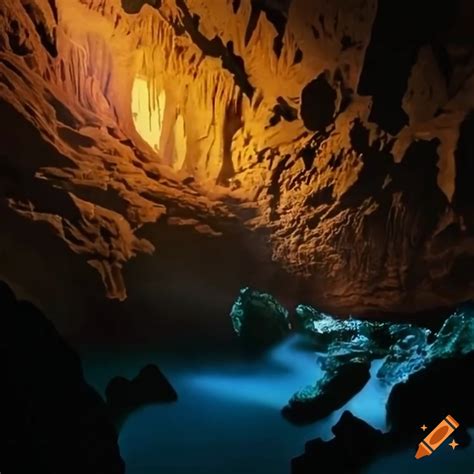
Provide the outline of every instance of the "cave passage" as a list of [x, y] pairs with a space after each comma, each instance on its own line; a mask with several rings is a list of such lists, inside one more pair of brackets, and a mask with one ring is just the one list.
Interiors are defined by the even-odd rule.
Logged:
[[160, 147], [160, 139], [163, 126], [164, 112], [166, 104], [166, 94], [162, 90], [158, 97], [154, 97], [152, 91], [146, 78], [137, 76], [134, 81], [132, 93], [132, 114], [135, 127], [140, 136], [157, 152]]
[[187, 145], [184, 117], [179, 111], [176, 105], [167, 95], [165, 89], [160, 89], [151, 81], [141, 75], [137, 75], [133, 83], [131, 105], [133, 121], [136, 131], [145, 142], [159, 155], [162, 162], [172, 166], [178, 170], [182, 168], [186, 159]]

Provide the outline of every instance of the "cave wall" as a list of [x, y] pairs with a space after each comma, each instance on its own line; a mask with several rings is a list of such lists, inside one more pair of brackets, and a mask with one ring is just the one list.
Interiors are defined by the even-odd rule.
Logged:
[[[6, 124], [1, 131], [0, 192], [3, 214], [14, 212], [31, 222], [31, 233], [40, 225], [55, 235], [61, 245], [99, 272], [109, 297], [125, 300], [129, 283], [123, 277], [125, 265], [137, 255], [169, 252], [167, 233], [177, 227], [212, 240], [238, 234], [241, 246], [251, 248], [255, 266], [281, 269], [298, 289], [298, 296], [337, 313], [410, 312], [448, 305], [473, 297], [473, 198], [468, 176], [472, 170], [473, 36], [469, 26], [473, 15], [469, 2], [412, 3], [383, 0], [319, 1], [242, 1], [167, 0], [157, 1], [109, 0], [5, 0], [0, 7], [0, 109]], [[167, 99], [166, 132], [170, 137], [178, 117], [183, 117], [187, 155], [178, 163], [167, 148], [152, 151], [134, 127], [130, 101], [135, 77], [146, 78], [153, 102], [164, 91]], [[229, 273], [223, 257], [221, 273]], [[257, 284], [265, 285], [266, 270]], [[198, 268], [203, 262], [192, 261], [187, 263]], [[14, 240], [15, 228], [5, 231]]]

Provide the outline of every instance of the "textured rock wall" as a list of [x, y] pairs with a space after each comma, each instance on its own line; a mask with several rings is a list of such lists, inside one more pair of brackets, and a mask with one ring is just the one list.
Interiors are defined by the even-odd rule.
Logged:
[[[31, 221], [45, 223], [68, 247], [100, 272], [110, 298], [125, 299], [127, 282], [123, 280], [123, 265], [136, 255], [156, 251], [150, 241], [140, 237], [143, 225], [181, 226], [218, 240], [224, 235], [244, 232], [259, 257], [259, 267], [272, 262], [286, 271], [313, 303], [337, 312], [414, 311], [447, 305], [473, 297], [474, 203], [469, 178], [472, 168], [473, 35], [469, 27], [473, 9], [468, 2], [432, 3], [379, 0], [323, 1], [284, 0], [227, 1], [181, 0], [144, 1], [122, 0], [5, 0], [0, 7], [0, 93], [3, 115], [9, 123], [21, 124], [34, 148], [22, 142], [22, 137], [3, 126], [1, 134], [4, 151], [1, 166], [3, 204]], [[179, 116], [184, 120], [187, 150], [183, 164], [176, 161], [170, 145], [155, 153], [134, 129], [130, 100], [134, 77], [146, 78], [153, 103], [164, 90], [167, 104], [162, 144], [167, 142]]]

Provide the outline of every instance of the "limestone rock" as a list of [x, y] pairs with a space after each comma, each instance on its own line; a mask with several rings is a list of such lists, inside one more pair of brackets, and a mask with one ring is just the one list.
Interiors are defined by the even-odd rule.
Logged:
[[280, 341], [287, 336], [291, 328], [288, 311], [275, 300], [271, 295], [253, 290], [249, 288], [245, 288], [240, 291], [240, 294], [233, 306], [230, 315], [234, 330], [239, 336], [246, 347], [250, 349], [254, 349], [258, 350], [266, 348]]
[[326, 417], [346, 403], [363, 388], [370, 378], [370, 360], [366, 354], [358, 354], [348, 353], [349, 357], [332, 356], [326, 360], [324, 376], [313, 385], [311, 385], [296, 393], [282, 411], [283, 416], [293, 423], [298, 424], [304, 424], [314, 422]]
[[387, 324], [357, 319], [350, 317], [346, 319], [338, 318], [322, 312], [316, 309], [306, 305], [298, 305], [296, 309], [296, 316], [301, 328], [314, 344], [316, 349], [322, 349], [326, 350], [330, 347], [335, 348], [340, 344], [348, 343], [352, 349], [370, 352], [377, 352], [377, 345], [372, 335], [377, 331], [377, 334], [388, 328]]
[[377, 377], [390, 386], [407, 379], [409, 375], [421, 369], [425, 366], [428, 352], [428, 342], [429, 330], [411, 325], [391, 325], [389, 330], [393, 343], [390, 347], [386, 358], [383, 364], [377, 372]]
[[[467, 429], [474, 427], [474, 409], [472, 403], [474, 392], [473, 385], [465, 382], [474, 378], [474, 351], [472, 345], [472, 322], [474, 318], [473, 306], [469, 304], [461, 307], [447, 319], [431, 344], [426, 344], [426, 331], [420, 329], [416, 335], [411, 328], [405, 338], [401, 337], [406, 328], [402, 332], [395, 326], [394, 332], [401, 338], [396, 346], [398, 351], [404, 351], [413, 354], [411, 358], [402, 357], [397, 370], [397, 353], [388, 356], [385, 366], [386, 373], [377, 376], [388, 377], [391, 383], [396, 382], [390, 392], [386, 406], [386, 413], [389, 432], [382, 434], [346, 411], [333, 429], [334, 437], [328, 441], [317, 439], [307, 443], [304, 454], [292, 460], [292, 474], [310, 473], [326, 467], [338, 472], [357, 473], [364, 472], [362, 468], [378, 457], [393, 453], [403, 449], [412, 449], [420, 440], [420, 426], [426, 425], [430, 430], [449, 414], [461, 424], [454, 437], [462, 449], [472, 441]], [[421, 349], [423, 354], [417, 353]]]
[[474, 306], [471, 304], [466, 304], [458, 309], [456, 312], [447, 319], [437, 334], [434, 343], [429, 347], [428, 358], [429, 361], [446, 358], [458, 357], [466, 355], [474, 351]]

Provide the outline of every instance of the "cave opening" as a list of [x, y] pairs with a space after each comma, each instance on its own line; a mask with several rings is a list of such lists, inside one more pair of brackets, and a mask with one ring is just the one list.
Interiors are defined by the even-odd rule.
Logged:
[[138, 73], [133, 82], [131, 97], [131, 106], [133, 122], [137, 133], [158, 155], [162, 163], [172, 166], [175, 170], [181, 170], [185, 162], [187, 150], [187, 142], [184, 118], [171, 94], [144, 75]]
[[164, 90], [156, 97], [155, 97], [147, 79], [141, 76], [137, 76], [134, 81], [132, 92], [132, 114], [135, 127], [140, 136], [158, 153], [160, 146], [160, 139], [163, 126], [164, 111], [166, 104], [166, 94]]

